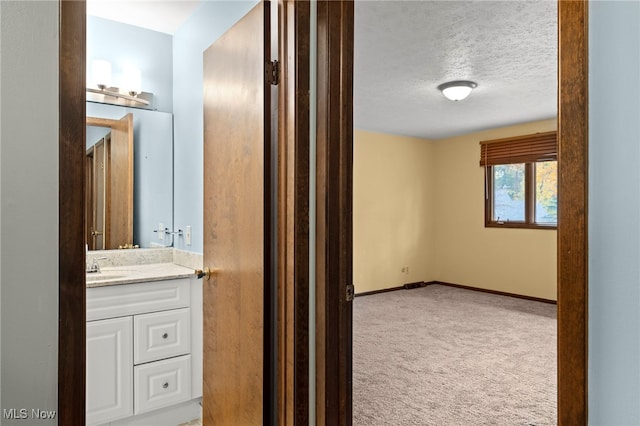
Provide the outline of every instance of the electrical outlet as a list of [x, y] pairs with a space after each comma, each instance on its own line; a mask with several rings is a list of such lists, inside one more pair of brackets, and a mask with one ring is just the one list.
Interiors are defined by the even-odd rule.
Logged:
[[191, 226], [189, 225], [186, 226], [185, 235], [185, 244], [189, 246], [191, 245]]
[[163, 224], [164, 223], [159, 223], [158, 228], [158, 237], [160, 241], [164, 240], [165, 232], [165, 228]]

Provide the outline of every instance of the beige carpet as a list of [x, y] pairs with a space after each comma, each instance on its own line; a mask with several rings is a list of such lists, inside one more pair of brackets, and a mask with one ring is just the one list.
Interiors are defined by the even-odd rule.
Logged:
[[451, 426], [480, 425], [555, 425], [557, 416], [556, 399], [556, 306], [548, 304], [436, 285], [426, 287], [359, 297], [354, 300], [353, 365], [353, 387], [354, 425], [364, 426], [389, 425]]

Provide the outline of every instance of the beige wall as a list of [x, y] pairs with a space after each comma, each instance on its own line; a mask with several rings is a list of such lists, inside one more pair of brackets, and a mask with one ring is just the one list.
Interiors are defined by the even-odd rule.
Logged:
[[[422, 139], [380, 134], [354, 130], [354, 154], [353, 279], [357, 293], [399, 286], [405, 283], [420, 281], [433, 276], [433, 228], [435, 211], [433, 207], [434, 197], [433, 189], [434, 171], [433, 143]], [[408, 273], [400, 272], [404, 266], [410, 268]]]
[[[556, 300], [556, 230], [497, 229], [484, 227], [484, 171], [479, 165], [479, 141], [552, 130], [556, 130], [556, 119], [497, 129], [435, 141], [372, 133], [356, 130], [354, 136], [354, 279], [357, 293], [394, 287], [410, 282], [434, 280], [548, 299]], [[400, 272], [403, 266], [409, 266], [409, 274]]]
[[434, 214], [435, 224], [435, 241], [437, 245], [433, 262], [436, 267], [435, 280], [548, 299], [556, 300], [556, 230], [501, 229], [484, 227], [484, 171], [479, 165], [479, 141], [553, 130], [556, 130], [556, 119], [544, 121], [486, 131], [437, 141], [435, 145], [435, 196], [437, 201]]

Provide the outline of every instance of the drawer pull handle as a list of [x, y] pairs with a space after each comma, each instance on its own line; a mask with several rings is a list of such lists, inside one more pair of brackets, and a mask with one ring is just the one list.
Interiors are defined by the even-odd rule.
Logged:
[[163, 339], [167, 339], [168, 337], [168, 333], [164, 333], [162, 336]]
[[166, 382], [165, 383], [164, 382], [162, 386], [164, 389], [168, 388], [169, 384], [170, 383]]

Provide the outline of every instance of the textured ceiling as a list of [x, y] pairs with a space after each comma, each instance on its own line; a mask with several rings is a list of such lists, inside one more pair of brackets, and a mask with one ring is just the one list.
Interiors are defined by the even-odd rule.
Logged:
[[[357, 1], [355, 5], [354, 119], [356, 129], [436, 139], [502, 126], [555, 117], [557, 109], [557, 23], [556, 1], [441, 1]], [[467, 99], [459, 102], [448, 101], [437, 89], [438, 84], [462, 79], [475, 81], [478, 86]]]
[[[548, 0], [502, 1], [383, 1], [355, 0], [354, 121], [356, 128], [373, 131], [435, 139], [496, 127], [555, 117], [557, 108], [557, 17], [556, 2]], [[173, 33], [193, 11], [199, 1], [125, 0], [88, 0], [88, 13], [158, 31]], [[439, 84], [460, 78], [474, 81], [479, 85], [465, 101], [453, 102], [448, 100], [436, 89]]]

